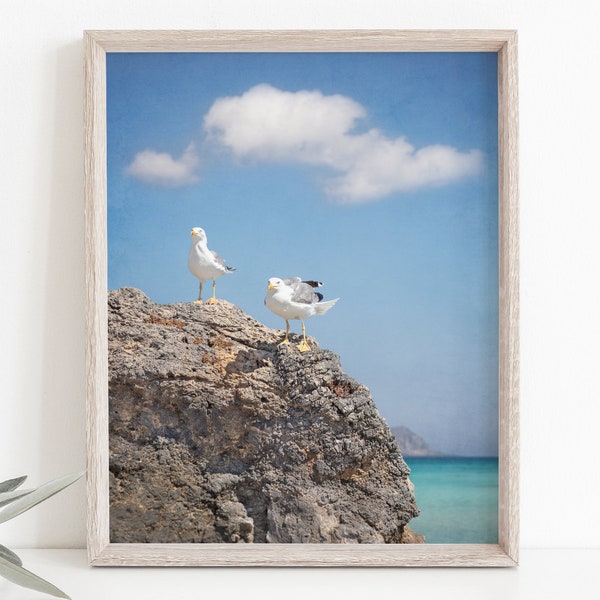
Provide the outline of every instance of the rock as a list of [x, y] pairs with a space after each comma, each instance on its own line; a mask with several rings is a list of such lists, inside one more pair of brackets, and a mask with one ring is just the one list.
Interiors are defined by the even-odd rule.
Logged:
[[403, 532], [401, 543], [408, 543], [412, 544], [417, 543], [425, 543], [425, 536], [414, 531], [407, 526], [405, 526]]
[[418, 514], [407, 467], [400, 454], [395, 439], [373, 403], [369, 390], [341, 371], [339, 357], [310, 340], [313, 350], [302, 354], [294, 345], [278, 346], [283, 333], [268, 328], [223, 299], [216, 305], [183, 304], [157, 305], [137, 289], [125, 288], [109, 292], [110, 530], [111, 542], [354, 543], [397, 543], [417, 541], [405, 525]]

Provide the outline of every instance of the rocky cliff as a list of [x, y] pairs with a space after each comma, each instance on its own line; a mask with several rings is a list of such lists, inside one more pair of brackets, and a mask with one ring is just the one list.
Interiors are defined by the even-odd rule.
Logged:
[[342, 372], [338, 356], [312, 342], [313, 350], [301, 354], [294, 345], [278, 346], [282, 332], [267, 328], [225, 300], [215, 305], [183, 304], [157, 305], [137, 289], [127, 288], [109, 292], [110, 522], [111, 542], [397, 543], [422, 540], [405, 525], [418, 514], [407, 467], [400, 454], [395, 439], [377, 411], [368, 389]]

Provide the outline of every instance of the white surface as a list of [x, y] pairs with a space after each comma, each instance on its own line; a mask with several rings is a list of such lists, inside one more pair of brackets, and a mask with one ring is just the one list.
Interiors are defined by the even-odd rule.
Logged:
[[[283, 598], [290, 600], [385, 597], [390, 598], [432, 598], [448, 600], [522, 600], [565, 598], [580, 600], [596, 600], [600, 595], [600, 580], [598, 574], [600, 550], [524, 550], [521, 567], [505, 569], [340, 569], [265, 569], [115, 568], [88, 568], [84, 550], [28, 550], [19, 552], [26, 567], [49, 580], [76, 600], [186, 600], [205, 598], [260, 600], [267, 598]], [[50, 597], [0, 581], [0, 597], [4, 600], [36, 600]]]
[[[84, 466], [84, 335], [82, 33], [83, 29], [172, 28], [517, 28], [520, 33], [521, 197], [522, 216], [522, 544], [527, 547], [599, 547], [600, 525], [597, 510], [600, 480], [590, 458], [597, 455], [597, 431], [600, 420], [600, 381], [598, 377], [600, 328], [599, 237], [600, 207], [597, 185], [600, 94], [598, 84], [600, 8], [595, 0], [534, 1], [508, 0], [331, 1], [157, 0], [131, 1], [62, 0], [56, 3], [25, 0], [0, 7], [0, 166], [1, 345], [0, 478], [28, 473], [35, 484]], [[12, 547], [84, 547], [85, 491], [81, 483], [2, 528], [0, 539]], [[246, 580], [260, 587], [295, 582], [302, 591], [313, 587], [301, 574], [203, 571], [182, 571], [179, 576], [201, 584], [207, 577], [237, 585]], [[342, 571], [323, 576], [324, 586], [367, 589], [376, 572]], [[405, 581], [437, 586], [425, 573], [384, 572], [376, 580], [391, 590]], [[135, 590], [125, 571], [90, 574], [79, 584], [87, 599], [91, 581], [109, 587], [113, 580]], [[498, 594], [501, 586], [519, 589], [520, 574], [470, 574], [468, 586], [478, 579], [502, 582], [488, 588]], [[138, 582], [172, 582], [174, 576], [155, 571], [136, 575]], [[48, 565], [59, 576], [62, 567]]]

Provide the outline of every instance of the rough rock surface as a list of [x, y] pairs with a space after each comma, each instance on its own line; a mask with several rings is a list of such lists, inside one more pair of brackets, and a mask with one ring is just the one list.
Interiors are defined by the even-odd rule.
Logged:
[[407, 467], [400, 454], [395, 439], [375, 407], [368, 389], [342, 372], [338, 356], [312, 342], [313, 350], [301, 354], [294, 345], [278, 346], [282, 333], [264, 326], [233, 305], [222, 300], [216, 305], [183, 304], [157, 305], [137, 289], [127, 288], [109, 292], [110, 524], [112, 542], [396, 543], [423, 540], [405, 525], [418, 514]]

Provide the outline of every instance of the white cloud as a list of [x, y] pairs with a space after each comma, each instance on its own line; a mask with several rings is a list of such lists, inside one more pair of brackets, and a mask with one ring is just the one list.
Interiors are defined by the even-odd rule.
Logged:
[[442, 185], [477, 173], [483, 166], [483, 154], [476, 150], [464, 153], [448, 146], [432, 145], [417, 150], [403, 138], [389, 139], [375, 128], [363, 133], [352, 133], [358, 120], [368, 116], [364, 107], [350, 98], [340, 95], [325, 96], [319, 91], [286, 92], [263, 83], [252, 88], [240, 96], [218, 98], [204, 118], [204, 126], [210, 139], [229, 148], [236, 157], [269, 162], [296, 162], [327, 167], [340, 173], [324, 182], [328, 194], [340, 202], [357, 203], [373, 200], [394, 192], [401, 192], [421, 187]]
[[241, 96], [220, 98], [214, 102], [204, 119], [204, 126], [212, 138], [230, 148], [237, 157], [251, 156], [263, 160], [292, 160], [319, 164], [328, 162], [327, 147], [329, 141], [337, 141], [354, 126], [354, 122], [365, 115], [365, 111], [358, 103], [341, 95], [325, 96], [318, 91], [285, 92], [264, 83], [252, 88]]
[[125, 168], [125, 172], [130, 175], [146, 183], [169, 187], [179, 187], [197, 182], [198, 178], [196, 171], [199, 160], [193, 141], [179, 158], [175, 159], [169, 154], [147, 149], [136, 154], [131, 164]]

